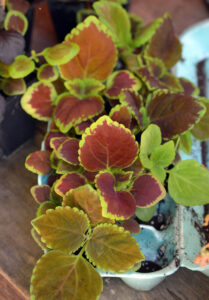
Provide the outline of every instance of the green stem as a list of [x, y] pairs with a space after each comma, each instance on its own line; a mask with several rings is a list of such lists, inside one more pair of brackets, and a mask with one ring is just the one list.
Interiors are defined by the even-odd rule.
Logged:
[[176, 143], [175, 148], [175, 154], [177, 151], [179, 146], [180, 140], [180, 136], [179, 136]]

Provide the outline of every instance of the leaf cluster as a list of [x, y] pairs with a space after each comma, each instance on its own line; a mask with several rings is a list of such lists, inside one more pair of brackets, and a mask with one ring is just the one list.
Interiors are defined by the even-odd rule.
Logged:
[[[47, 253], [39, 261], [33, 272], [31, 293], [35, 299], [88, 299], [97, 299], [102, 289], [101, 278], [92, 266], [114, 272], [125, 272], [139, 265], [144, 258], [136, 241], [130, 234], [139, 232], [139, 227], [134, 218], [135, 216], [144, 221], [151, 219], [156, 209], [156, 204], [165, 197], [167, 192], [180, 205], [202, 205], [208, 203], [208, 193], [209, 171], [194, 160], [179, 161], [178, 154], [179, 148], [187, 153], [191, 151], [192, 135], [202, 140], [208, 139], [209, 125], [208, 118], [209, 100], [197, 96], [198, 90], [192, 83], [183, 78], [178, 78], [169, 71], [181, 57], [181, 45], [175, 34], [170, 16], [167, 14], [145, 26], [143, 20], [128, 13], [115, 1], [97, 1], [94, 5], [94, 16], [89, 16], [68, 34], [62, 43], [46, 49], [39, 53], [32, 51], [30, 57], [18, 56], [8, 68], [9, 74], [16, 80], [21, 80], [36, 69], [37, 81], [24, 92], [21, 103], [24, 110], [38, 120], [50, 121], [49, 129], [44, 140], [44, 150], [34, 152], [26, 158], [26, 168], [35, 173], [46, 177], [48, 184], [32, 187], [31, 192], [38, 205], [37, 216], [32, 222], [33, 227], [32, 236]], [[40, 55], [45, 59], [45, 63], [37, 68]]]

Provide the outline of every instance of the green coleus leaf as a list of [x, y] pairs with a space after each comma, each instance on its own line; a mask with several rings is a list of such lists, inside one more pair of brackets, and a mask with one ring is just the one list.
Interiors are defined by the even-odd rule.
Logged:
[[64, 64], [68, 62], [74, 58], [79, 52], [80, 48], [77, 44], [69, 42], [64, 42], [62, 43], [61, 43], [49, 48], [45, 48], [43, 52], [42, 53], [44, 57], [48, 64], [53, 65], [59, 65]]
[[36, 151], [28, 155], [25, 162], [25, 167], [30, 171], [37, 174], [44, 175], [49, 174], [51, 170], [50, 161], [50, 152], [41, 150], [42, 151]]
[[72, 30], [70, 34], [66, 36], [65, 40], [71, 42], [75, 43], [82, 49], [75, 58], [66, 64], [62, 65], [59, 68], [63, 79], [67, 80], [93, 78], [100, 81], [104, 81], [109, 75], [112, 71], [116, 63], [117, 57], [117, 51], [115, 45], [113, 41], [110, 33], [107, 29], [105, 25], [100, 22], [97, 18], [93, 16], [88, 16], [85, 20]]
[[149, 222], [152, 218], [154, 215], [157, 208], [157, 206], [156, 205], [152, 205], [154, 206], [142, 208], [138, 207], [137, 206], [136, 211], [135, 215], [142, 221], [145, 222]]
[[89, 221], [87, 215], [80, 210], [76, 208], [66, 207], [58, 207], [54, 209], [47, 210], [45, 215], [40, 216], [32, 221], [32, 225], [41, 236], [43, 241], [46, 243], [47, 247], [52, 249], [65, 251], [69, 253], [75, 251], [80, 248], [84, 241], [86, 237], [86, 233], [89, 228]]
[[32, 187], [31, 188], [30, 190], [33, 197], [36, 202], [40, 204], [46, 201], [50, 200], [50, 186], [48, 185], [36, 185]]
[[154, 165], [157, 166], [166, 167], [170, 165], [173, 161], [175, 157], [175, 148], [174, 143], [173, 141], [169, 141], [164, 144], [157, 147], [154, 150], [151, 154], [151, 156], [150, 158]]
[[188, 131], [184, 133], [185, 134], [180, 135], [180, 149], [184, 151], [186, 154], [190, 154], [191, 153], [192, 145], [192, 140], [191, 133]]
[[75, 96], [73, 96], [69, 93], [64, 93], [59, 95], [57, 99], [58, 103], [56, 108], [55, 119], [56, 125], [59, 127], [60, 131], [65, 133], [69, 131], [73, 127], [80, 123], [100, 114], [104, 109], [104, 102], [101, 96], [95, 95], [81, 99]]
[[199, 99], [204, 105], [206, 109], [206, 111], [205, 113], [198, 123], [196, 124], [195, 125], [191, 131], [192, 135], [196, 138], [202, 141], [209, 139], [209, 99], [203, 98], [199, 98]]
[[37, 73], [37, 77], [39, 81], [46, 82], [52, 82], [58, 79], [59, 75], [58, 71], [55, 66], [52, 66], [48, 64], [43, 64], [42, 66], [38, 68]]
[[150, 170], [153, 176], [155, 176], [162, 184], [165, 181], [166, 177], [166, 172], [164, 168], [165, 167], [163, 167], [159, 165], [155, 165], [153, 164], [150, 168]]
[[43, 121], [47, 121], [51, 119], [52, 117], [53, 112], [54, 108], [54, 102], [56, 98], [57, 94], [55, 89], [53, 85], [50, 83], [37, 82], [37, 83], [32, 84], [27, 90], [21, 99], [21, 105], [24, 110], [30, 115], [34, 118]]
[[140, 90], [141, 84], [137, 78], [130, 72], [126, 70], [120, 70], [122, 71], [117, 71], [111, 74], [108, 78], [106, 85], [107, 85], [107, 90], [106, 88], [105, 94], [108, 98], [113, 99], [118, 99], [123, 89], [130, 89], [134, 91]]
[[104, 90], [105, 86], [99, 81], [95, 79], [91, 78], [81, 79], [78, 78], [73, 80], [67, 81], [65, 83], [65, 87], [69, 90], [70, 94], [74, 96], [82, 99], [83, 98], [89, 97], [95, 95], [96, 95], [103, 90]]
[[0, 76], [4, 78], [8, 78], [9, 76], [9, 65], [1, 61], [0, 62]]
[[206, 109], [204, 105], [198, 101], [198, 99], [188, 96], [183, 95], [180, 93], [171, 93], [166, 91], [162, 91], [153, 94], [147, 108], [147, 113], [151, 123], [153, 123], [159, 126], [161, 130], [163, 138], [171, 138], [183, 133], [188, 130], [192, 128], [194, 124], [198, 123], [201, 118], [205, 113]]
[[95, 3], [94, 4], [93, 6], [101, 21], [101, 22], [105, 24], [110, 31], [116, 44], [120, 47], [123, 47], [131, 44], [132, 39], [131, 38], [131, 26], [128, 14], [121, 6], [116, 3], [104, 1], [102, 2], [100, 1]]
[[150, 125], [149, 125], [147, 129], [143, 132], [141, 136], [140, 153], [140, 160], [143, 166], [150, 169], [153, 165], [151, 161], [148, 157], [158, 146], [160, 146], [162, 139], [161, 135], [161, 131], [159, 127], [156, 125], [152, 124]]
[[9, 67], [9, 74], [12, 78], [16, 79], [25, 77], [31, 73], [35, 70], [35, 65], [33, 61], [31, 59], [24, 55], [20, 55], [16, 57], [14, 61]]
[[153, 36], [152, 37], [146, 50], [146, 54], [147, 56], [156, 57], [162, 60], [166, 66], [167, 68], [171, 68], [181, 57], [181, 53], [182, 49], [180, 41], [179, 41], [174, 32], [174, 30], [172, 22], [170, 16], [166, 14], [163, 19], [164, 20], [160, 22], [160, 25]]
[[128, 270], [132, 267], [138, 262], [139, 262], [145, 259], [134, 237], [131, 236], [129, 232], [124, 230], [123, 228], [116, 225], [107, 224], [103, 224], [97, 226], [94, 230], [90, 240], [87, 244], [86, 249], [86, 254], [90, 261], [94, 263], [97, 267], [102, 269], [105, 271], [119, 272]]
[[63, 299], [68, 300], [72, 299], [77, 300], [97, 300], [103, 288], [102, 279], [96, 270], [82, 256], [68, 255], [60, 251], [51, 251], [43, 256], [37, 263], [33, 271], [31, 282], [31, 287], [30, 289], [32, 298], [41, 300], [52, 299]]
[[204, 205], [209, 203], [208, 194], [209, 196], [209, 173], [208, 169], [196, 161], [192, 160], [184, 160], [177, 163], [175, 167], [171, 170], [170, 170], [168, 182], [168, 190], [170, 195], [174, 200], [176, 202], [182, 205], [187, 206], [200, 205]]
[[26, 89], [26, 84], [24, 80], [25, 79], [20, 79], [4, 78], [1, 84], [1, 88], [5, 94], [10, 96], [15, 95], [20, 95], [25, 93]]
[[122, 125], [118, 123], [113, 121], [107, 116], [103, 116], [95, 122], [87, 129], [83, 135], [79, 145], [79, 160], [82, 165], [86, 170], [91, 171], [96, 171], [103, 170], [109, 168], [123, 168], [127, 167], [133, 163], [136, 157], [138, 150], [138, 145], [134, 137], [129, 130]]
[[28, 26], [28, 21], [24, 14], [19, 11], [15, 10], [9, 10], [6, 15], [6, 17], [4, 21], [4, 26], [6, 30], [13, 30], [18, 32], [23, 35], [26, 33]]
[[134, 41], [134, 46], [137, 48], [143, 45], [149, 41], [152, 37], [156, 31], [160, 26], [162, 22], [162, 18], [159, 18], [146, 25], [139, 30], [138, 29], [137, 35], [136, 33], [133, 43]]
[[34, 240], [39, 246], [39, 248], [40, 246], [42, 250], [48, 250], [48, 249], [45, 243], [41, 241], [41, 237], [33, 227], [31, 230], [31, 234]]
[[128, 14], [131, 26], [131, 35], [133, 40], [137, 37], [140, 31], [143, 24], [143, 19], [131, 13]]
[[66, 193], [66, 195], [64, 196], [62, 205], [65, 206], [76, 207], [84, 211], [88, 216], [90, 220], [91, 226], [94, 226], [100, 223], [108, 223], [113, 221], [102, 216], [102, 208], [100, 198], [98, 193], [91, 185], [87, 184], [80, 187], [73, 189]]

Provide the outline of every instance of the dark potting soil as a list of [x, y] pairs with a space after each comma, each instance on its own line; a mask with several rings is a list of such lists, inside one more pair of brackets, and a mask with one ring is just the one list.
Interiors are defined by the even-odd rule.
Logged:
[[137, 269], [137, 272], [142, 273], [148, 273], [158, 271], [162, 269], [162, 267], [155, 263], [151, 261], [144, 261], [141, 263], [141, 267], [138, 271]]

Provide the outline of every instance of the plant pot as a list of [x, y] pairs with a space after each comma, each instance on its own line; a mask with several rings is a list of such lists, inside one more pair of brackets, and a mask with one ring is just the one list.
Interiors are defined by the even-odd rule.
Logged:
[[[84, 1], [76, 1], [56, 0], [48, 0], [48, 6], [51, 14], [55, 29], [58, 41], [58, 42], [62, 42], [67, 34], [77, 25], [76, 16], [78, 11], [85, 8], [89, 8], [91, 4], [95, 1], [94, 0]], [[128, 10], [129, 4], [123, 6]]]
[[[99, 271], [100, 275], [103, 277], [116, 277], [121, 279], [129, 286], [137, 290], [144, 291], [150, 290], [159, 284], [168, 276], [176, 272], [181, 267], [185, 267], [191, 270], [200, 271], [209, 277], [209, 265], [206, 267], [201, 267], [193, 263], [194, 259], [200, 251], [202, 247], [206, 242], [203, 235], [199, 230], [202, 226], [204, 218], [204, 206], [188, 207], [184, 207], [175, 203], [167, 193], [167, 197], [158, 204], [158, 208], [154, 218], [158, 215], [164, 216], [164, 224], [159, 230], [149, 225], [140, 225], [141, 233], [137, 235], [133, 235], [139, 244], [141, 249], [147, 260], [153, 262], [159, 266], [160, 270], [152, 272], [143, 273], [139, 271], [135, 272], [121, 274]], [[201, 161], [201, 153], [200, 149], [201, 143], [195, 140], [191, 156], [188, 156], [181, 153], [182, 159], [196, 158], [196, 160]], [[43, 176], [39, 175], [38, 178], [38, 184], [48, 184], [48, 175]], [[44, 149], [44, 144], [42, 144], [42, 149]]]

